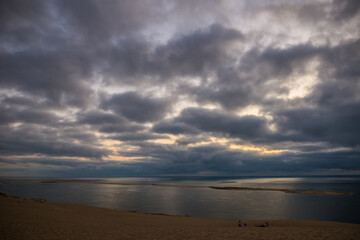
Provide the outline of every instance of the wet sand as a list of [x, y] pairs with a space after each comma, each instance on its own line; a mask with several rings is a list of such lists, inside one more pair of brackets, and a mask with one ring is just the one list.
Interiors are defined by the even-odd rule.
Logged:
[[270, 226], [265, 228], [255, 227], [267, 220], [251, 221], [242, 221], [247, 223], [247, 228], [238, 228], [237, 221], [176, 216], [171, 216], [160, 214], [150, 214], [134, 212], [128, 212], [74, 204], [54, 203], [41, 199], [26, 199], [7, 196], [1, 193], [0, 198], [0, 239], [6, 240], [15, 239], [91, 239], [177, 239], [262, 239], [360, 239], [360, 225], [334, 222], [293, 220], [268, 220]]
[[[275, 191], [287, 193], [297, 194], [320, 195], [336, 195], [338, 196], [351, 195], [351, 193], [345, 192], [326, 191], [312, 190], [299, 190], [287, 189], [265, 188], [261, 188], [239, 187], [230, 187], [208, 186], [185, 185], [163, 184], [146, 184], [138, 183], [140, 184], [130, 183], [112, 183], [102, 182], [90, 181], [58, 180], [50, 180], [46, 181], [42, 181], [42, 183], [49, 183], [47, 184], [54, 183], [52, 184], [59, 183], [66, 183], [89, 184], [106, 184], [110, 185], [145, 186], [167, 187], [188, 188], [209, 188], [217, 190], [243, 191]], [[224, 183], [235, 183], [233, 182], [221, 182]]]

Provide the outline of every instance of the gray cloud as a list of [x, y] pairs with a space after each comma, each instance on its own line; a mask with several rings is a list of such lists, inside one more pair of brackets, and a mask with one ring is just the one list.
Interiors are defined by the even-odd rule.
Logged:
[[288, 87], [282, 85], [290, 75], [296, 73], [297, 75], [306, 73], [306, 64], [311, 60], [317, 57], [320, 57], [328, 52], [328, 47], [315, 47], [311, 44], [302, 44], [283, 49], [275, 48], [271, 46], [260, 51], [256, 47], [250, 50], [240, 59], [240, 63], [232, 66], [220, 65], [215, 68], [216, 72], [215, 79], [212, 83], [206, 84], [199, 87], [191, 87], [185, 86], [184, 91], [193, 95], [198, 102], [203, 103], [215, 103], [228, 110], [234, 110], [245, 107], [252, 104], [271, 104], [274, 99], [265, 99], [264, 97], [270, 90], [275, 92], [277, 96], [289, 91]]
[[309, 98], [317, 104], [324, 106], [328, 106], [358, 101], [359, 81], [360, 72], [357, 65], [360, 63], [360, 58], [352, 53], [354, 53], [360, 49], [360, 43], [359, 39], [354, 41], [349, 41], [329, 49], [323, 53], [323, 63], [320, 70], [320, 76], [323, 81], [317, 85], [313, 93]]
[[[197, 30], [184, 35], [175, 36], [165, 43], [157, 46], [141, 37], [133, 38], [132, 36], [119, 40], [117, 45], [105, 51], [101, 51], [101, 56], [105, 59], [106, 67], [102, 70], [108, 78], [106, 80], [113, 83], [125, 83], [130, 85], [139, 83], [146, 84], [168, 81], [170, 77], [179, 76], [201, 76], [206, 71], [216, 66], [230, 60], [226, 53], [229, 45], [243, 40], [244, 36], [240, 31], [222, 26], [221, 24], [213, 24], [202, 29]], [[149, 76], [152, 77], [149, 83]]]
[[10, 53], [0, 53], [0, 64], [3, 66], [0, 71], [0, 85], [5, 88], [15, 88], [28, 94], [38, 95], [42, 96], [50, 101], [55, 105], [68, 105], [83, 106], [89, 103], [88, 99], [92, 94], [91, 89], [83, 79], [90, 77], [90, 70], [86, 59], [80, 56], [74, 56], [73, 53], [58, 52], [54, 53], [39, 53], [31, 52], [24, 52], [14, 55]]
[[360, 108], [359, 102], [355, 104], [350, 104], [342, 105], [331, 108], [323, 108], [319, 109], [309, 108], [289, 110], [280, 111], [276, 116], [276, 122], [280, 129], [285, 135], [289, 132], [295, 133], [295, 135], [308, 141], [323, 141], [343, 146], [356, 146], [360, 145], [360, 142], [357, 136], [360, 134], [358, 124], [360, 120], [360, 115], [358, 111], [353, 111]]
[[[114, 38], [118, 38], [126, 34], [134, 34], [148, 24], [157, 20], [157, 9], [152, 1], [147, 2], [135, 0], [136, 1], [130, 0], [121, 1], [111, 0], [104, 2], [82, 0], [73, 2], [61, 1], [55, 1], [55, 5], [61, 16], [67, 27], [73, 30], [74, 34], [79, 34], [79, 39], [87, 44], [90, 43], [104, 44], [100, 41], [110, 41]], [[156, 4], [161, 5], [161, 3]]]
[[225, 51], [228, 44], [234, 41], [241, 41], [244, 37], [242, 33], [234, 29], [229, 29], [217, 24], [213, 24], [208, 29], [201, 31], [195, 31], [194, 33], [170, 40], [165, 46], [158, 47], [156, 51], [156, 57], [162, 60], [164, 67], [172, 73], [176, 73], [180, 75], [190, 75], [202, 73], [202, 71], [213, 68], [222, 61], [226, 60], [227, 56]]
[[168, 121], [164, 121], [157, 123], [153, 126], [152, 130], [157, 133], [167, 133], [176, 135], [181, 134], [188, 134], [199, 133], [199, 130], [184, 123], [175, 121], [171, 121], [167, 120]]
[[191, 136], [187, 135], [187, 136], [182, 137], [176, 140], [176, 142], [178, 145], [182, 145], [185, 146], [191, 144], [196, 144], [200, 142], [208, 140], [206, 136]]
[[333, 2], [336, 7], [335, 14], [337, 20], [347, 20], [354, 17], [359, 13], [360, 7], [359, 1], [353, 0], [349, 0], [343, 1], [337, 0]]
[[209, 172], [216, 173], [220, 175], [225, 174], [233, 175], [244, 174], [269, 174], [273, 173], [280, 174], [294, 174], [292, 173], [308, 174], [309, 169], [320, 172], [333, 170], [342, 171], [348, 171], [359, 167], [359, 163], [354, 163], [352, 159], [356, 159], [360, 156], [358, 151], [341, 151], [329, 153], [311, 153], [303, 154], [285, 153], [275, 156], [272, 155], [268, 156], [265, 155], [259, 156], [250, 152], [242, 151], [231, 151], [219, 146], [211, 146], [213, 145], [186, 148], [172, 146], [170, 147], [163, 147], [158, 145], [147, 143], [149, 144], [142, 144], [141, 148], [131, 153], [125, 153], [129, 156], [135, 156], [152, 157], [153, 161], [148, 161], [147, 165], [154, 173], [165, 172], [168, 174], [176, 174], [180, 172], [184, 174], [194, 174], [202, 172]]
[[132, 131], [137, 131], [145, 129], [142, 125], [130, 122], [125, 118], [121, 116], [111, 113], [100, 111], [91, 111], [87, 112], [83, 112], [78, 115], [78, 124], [87, 124], [100, 130], [100, 132], [111, 133], [123, 132]]
[[14, 130], [14, 128], [11, 132], [3, 129], [0, 141], [0, 155], [15, 155], [36, 154], [54, 156], [81, 157], [85, 157], [99, 159], [111, 153], [109, 150], [98, 147], [92, 141], [92, 144], [85, 144], [77, 143], [74, 141], [66, 141], [65, 137], [59, 140], [51, 130], [47, 129], [36, 128], [35, 126], [31, 126], [31, 129], [27, 128], [21, 128]]
[[0, 39], [1, 44], [0, 49], [4, 50], [8, 47], [23, 47], [24, 45], [28, 47], [42, 43], [42, 38], [44, 37], [41, 33], [40, 29], [47, 29], [48, 25], [48, 20], [52, 21], [51, 15], [43, 1], [36, 0], [31, 2], [18, 0], [15, 0], [10, 2], [2, 2], [0, 8], [0, 30], [2, 33]]
[[[246, 106], [256, 101], [258, 97], [254, 92], [254, 90], [256, 83], [252, 83], [247, 78], [242, 78], [240, 73], [233, 67], [218, 67], [216, 77], [217, 75], [217, 81], [211, 84], [206, 85], [199, 88], [192, 88], [185, 90], [195, 96], [196, 100], [201, 103], [215, 103], [220, 104], [222, 108], [232, 110], [237, 108]], [[217, 87], [221, 84], [221, 88]]]
[[0, 110], [2, 114], [0, 118], [0, 124], [23, 123], [46, 124], [52, 125], [57, 124], [59, 119], [56, 115], [50, 112], [45, 108], [40, 106], [37, 110], [32, 108], [37, 104], [30, 99], [26, 98], [18, 97], [16, 98], [5, 98], [1, 100]]
[[119, 140], [127, 142], [136, 141], [143, 141], [161, 139], [168, 139], [169, 137], [162, 135], [153, 134], [145, 132], [140, 132], [136, 133], [124, 133], [119, 135], [111, 136], [110, 138], [115, 140]]
[[171, 106], [171, 100], [167, 99], [163, 99], [147, 97], [144, 97], [134, 92], [128, 92], [126, 93], [113, 95], [109, 98], [103, 101], [102, 106], [106, 109], [110, 109], [119, 114], [125, 117], [130, 120], [137, 122], [149, 122], [157, 120], [163, 118], [167, 111]]
[[218, 133], [224, 134], [224, 136], [237, 137], [251, 140], [255, 140], [267, 135], [269, 131], [266, 119], [254, 116], [245, 116], [241, 117], [221, 111], [198, 108], [187, 108], [181, 112], [181, 114], [170, 123], [165, 123], [166, 128], [161, 126], [165, 125], [162, 123], [154, 126], [154, 131], [158, 132], [179, 133], [185, 133], [199, 131]]

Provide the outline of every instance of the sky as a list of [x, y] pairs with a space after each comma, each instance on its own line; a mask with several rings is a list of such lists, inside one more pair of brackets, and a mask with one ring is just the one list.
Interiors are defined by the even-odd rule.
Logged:
[[67, 1], [63, 0], [13, 0], [0, 2], [0, 176], [88, 177], [171, 176], [323, 175], [360, 174], [360, 0], [279, 1], [251, 0], [246, 1], [230, 0], [106, 0], [102, 1], [88, 0]]

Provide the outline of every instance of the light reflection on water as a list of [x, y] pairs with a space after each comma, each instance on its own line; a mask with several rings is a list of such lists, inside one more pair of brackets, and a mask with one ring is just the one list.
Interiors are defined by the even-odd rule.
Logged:
[[205, 179], [135, 178], [103, 178], [101, 179], [80, 179], [84, 181], [90, 181], [117, 183], [157, 184], [161, 183], [166, 184], [207, 186], [229, 186], [270, 188], [327, 190], [351, 192], [355, 194], [348, 196], [302, 195], [270, 191], [229, 191], [204, 188], [182, 188], [151, 186], [122, 185], [75, 183], [41, 183], [41, 181], [24, 181], [20, 182], [8, 181], [0, 181], [0, 191], [10, 195], [25, 197], [44, 198], [50, 201], [77, 203], [122, 210], [196, 216], [201, 217], [232, 219], [306, 219], [328, 220], [360, 223], [360, 215], [354, 214], [360, 201], [360, 178], [262, 178], [240, 179]]

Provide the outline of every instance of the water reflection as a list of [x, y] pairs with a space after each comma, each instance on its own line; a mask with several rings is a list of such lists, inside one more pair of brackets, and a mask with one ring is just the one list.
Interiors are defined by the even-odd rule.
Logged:
[[122, 179], [94, 179], [99, 182], [146, 183], [161, 183], [181, 185], [226, 186], [273, 188], [290, 189], [308, 189], [342, 191], [351, 191], [355, 195], [347, 196], [320, 196], [289, 194], [281, 192], [267, 191], [228, 191], [205, 188], [175, 188], [169, 187], [125, 185], [70, 183], [44, 184], [39, 181], [30, 183], [22, 182], [1, 182], [0, 191], [12, 195], [27, 197], [45, 198], [51, 201], [64, 202], [70, 202], [131, 211], [151, 212], [202, 217], [233, 219], [310, 219], [341, 221], [360, 223], [360, 216], [353, 214], [360, 200], [360, 184], [359, 179], [313, 178], [268, 178], [246, 179], [233, 179], [225, 181], [221, 179], [199, 180], [179, 179]]

